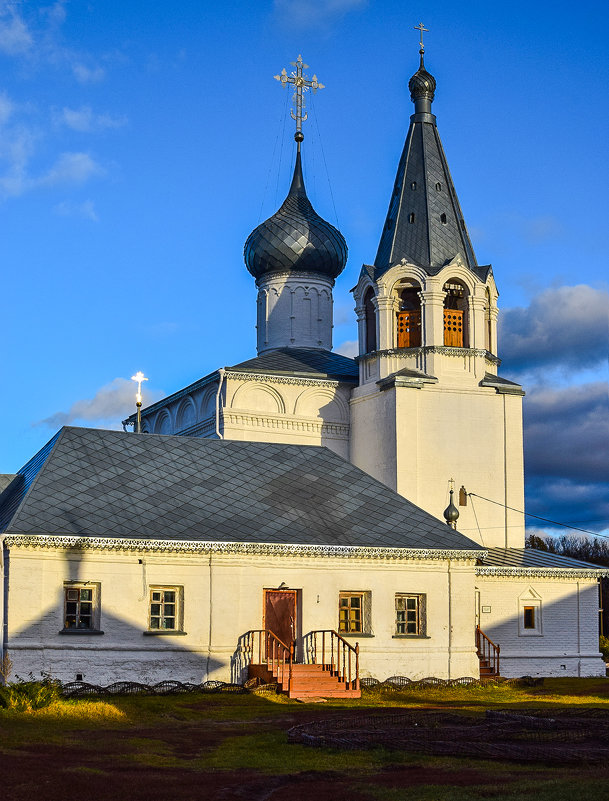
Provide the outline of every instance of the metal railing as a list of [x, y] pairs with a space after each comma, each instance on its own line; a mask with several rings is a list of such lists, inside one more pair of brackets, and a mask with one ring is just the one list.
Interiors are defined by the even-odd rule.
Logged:
[[291, 691], [292, 677], [292, 666], [294, 654], [294, 647], [293, 643], [289, 646], [284, 643], [270, 630], [263, 629], [259, 630], [251, 630], [245, 633], [242, 638], [241, 647], [248, 664], [256, 664], [265, 665], [281, 685], [287, 685], [287, 689]]
[[304, 650], [305, 658], [308, 663], [322, 665], [324, 669], [344, 682], [346, 689], [360, 690], [359, 669], [359, 642], [353, 646], [334, 630], [318, 630], [309, 632], [304, 638]]
[[476, 647], [479, 659], [486, 662], [488, 666], [492, 671], [493, 675], [500, 676], [500, 646], [496, 644], [481, 630], [479, 626], [476, 626]]

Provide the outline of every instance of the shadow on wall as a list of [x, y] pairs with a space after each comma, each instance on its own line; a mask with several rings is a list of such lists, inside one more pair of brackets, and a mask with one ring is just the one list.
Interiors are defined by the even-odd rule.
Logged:
[[[200, 683], [220, 672], [228, 673], [228, 664], [211, 657], [207, 642], [196, 642], [188, 632], [188, 623], [199, 610], [185, 608], [183, 595], [173, 578], [167, 585], [177, 590], [174, 607], [169, 603], [171, 596], [153, 605], [152, 590], [157, 591], [158, 584], [145, 586], [145, 573], [136, 600], [142, 614], [141, 625], [136, 625], [110, 610], [106, 599], [116, 597], [121, 589], [118, 584], [124, 577], [114, 576], [117, 584], [113, 587], [112, 578], [98, 577], [96, 562], [83, 567], [82, 555], [75, 551], [65, 551], [63, 577], [59, 578], [47, 608], [34, 622], [30, 621], [22, 628], [10, 631], [8, 620], [21, 618], [28, 614], [26, 610], [13, 611], [14, 593], [6, 592], [5, 619], [5, 646], [13, 665], [12, 678], [46, 674], [63, 681], [83, 680], [102, 685], [120, 681], [132, 681], [150, 684], [165, 680]], [[176, 630], [171, 632], [162, 629], [162, 619], [171, 622], [170, 613], [174, 613]], [[5, 587], [9, 585], [11, 555], [5, 551]], [[29, 577], [32, 588], [42, 585], [33, 573]]]

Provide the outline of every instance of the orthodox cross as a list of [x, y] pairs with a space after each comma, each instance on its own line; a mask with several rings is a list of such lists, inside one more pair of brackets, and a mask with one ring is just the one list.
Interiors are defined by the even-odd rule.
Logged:
[[135, 428], [135, 433], [141, 433], [141, 417], [142, 397], [141, 388], [142, 382], [148, 380], [141, 371], [138, 371], [131, 379], [137, 382], [138, 386], [136, 397], [137, 418]]
[[424, 51], [423, 36], [423, 32], [429, 32], [429, 30], [425, 28], [422, 22], [420, 22], [418, 26], [414, 26], [414, 30], [415, 29], [420, 31], [420, 51], [422, 55]]
[[302, 110], [305, 104], [304, 99], [304, 92], [311, 88], [315, 92], [319, 89], [325, 88], [324, 85], [318, 82], [316, 75], [309, 81], [302, 71], [309, 68], [303, 62], [300, 54], [296, 61], [290, 64], [297, 68], [288, 75], [285, 67], [280, 74], [273, 77], [280, 82], [285, 89], [289, 83], [295, 86], [293, 101], [296, 107], [296, 112], [291, 108], [291, 116], [296, 122], [296, 129], [295, 138], [300, 150], [300, 144], [304, 138], [302, 131], [302, 122], [308, 118], [308, 114]]

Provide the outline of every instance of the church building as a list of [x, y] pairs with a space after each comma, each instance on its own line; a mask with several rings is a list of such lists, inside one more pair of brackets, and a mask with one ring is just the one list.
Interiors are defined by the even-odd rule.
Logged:
[[307, 195], [302, 168], [304, 91], [322, 86], [307, 78], [301, 57], [277, 79], [295, 88], [296, 154], [292, 182], [282, 207], [248, 236], [243, 257], [257, 288], [257, 356], [238, 364], [224, 366], [125, 420], [125, 433], [65, 427], [13, 478], [0, 496], [3, 555], [2, 645], [20, 675], [43, 670], [62, 679], [107, 683], [118, 680], [244, 681], [248, 676], [276, 677], [292, 695], [359, 693], [359, 678], [554, 675], [592, 676], [606, 673], [598, 648], [598, 579], [609, 572], [593, 565], [524, 548], [523, 388], [498, 374], [497, 289], [492, 267], [477, 263], [432, 111], [437, 81], [425, 68], [422, 45], [419, 66], [408, 84], [414, 106], [374, 262], [363, 265], [353, 291], [360, 354], [354, 359], [332, 352], [333, 284], [347, 265], [347, 246], [343, 235], [315, 211]]

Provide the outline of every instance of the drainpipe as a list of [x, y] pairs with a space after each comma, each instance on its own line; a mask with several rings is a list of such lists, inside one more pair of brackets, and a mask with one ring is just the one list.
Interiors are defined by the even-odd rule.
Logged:
[[220, 440], [224, 438], [220, 431], [220, 396], [223, 382], [225, 374], [225, 368], [219, 368], [218, 372], [219, 378], [218, 389], [216, 395], [215, 420], [215, 433]]

